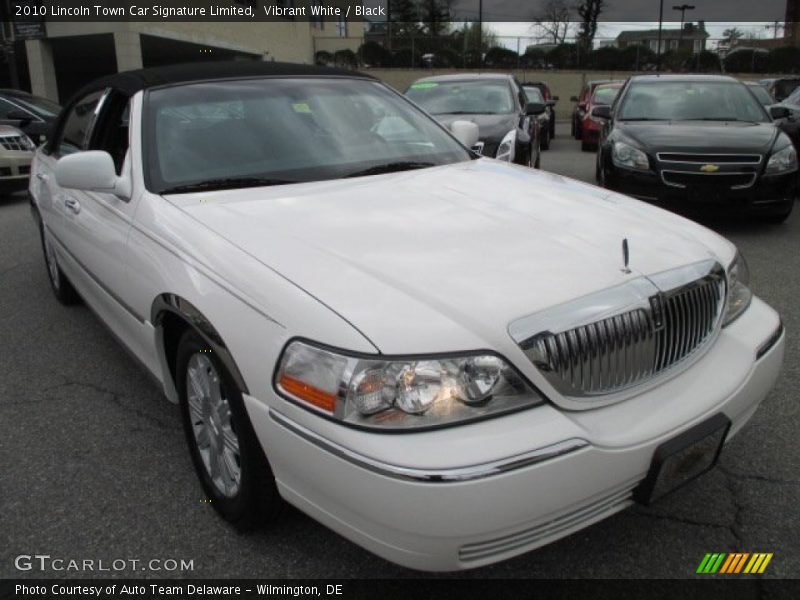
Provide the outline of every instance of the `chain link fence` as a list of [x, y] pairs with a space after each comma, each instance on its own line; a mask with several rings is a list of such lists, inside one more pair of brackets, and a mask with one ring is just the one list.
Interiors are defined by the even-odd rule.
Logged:
[[410, 69], [481, 69], [584, 70], [645, 72], [658, 70], [671, 72], [800, 73], [800, 47], [780, 45], [781, 40], [757, 40], [753, 42], [742, 40], [732, 48], [722, 38], [709, 38], [698, 44], [691, 40], [664, 40], [660, 58], [656, 51], [657, 42], [652, 39], [618, 48], [616, 37], [596, 37], [593, 49], [587, 49], [572, 38], [560, 44], [549, 44], [534, 36], [491, 36], [490, 43], [479, 44], [460, 32], [437, 36], [391, 36], [386, 32], [366, 34], [364, 38], [333, 37], [314, 37], [314, 57], [318, 64], [349, 68]]

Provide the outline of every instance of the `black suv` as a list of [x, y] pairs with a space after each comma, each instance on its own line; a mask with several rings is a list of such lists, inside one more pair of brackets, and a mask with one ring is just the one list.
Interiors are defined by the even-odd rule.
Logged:
[[549, 115], [549, 124], [550, 128], [549, 133], [549, 139], [554, 139], [556, 134], [556, 113], [555, 106], [559, 100], [559, 96], [554, 96], [551, 91], [547, 83], [542, 81], [530, 81], [521, 83], [524, 89], [530, 87], [537, 88], [541, 94], [547, 107], [547, 111]]
[[730, 77], [697, 75], [648, 75], [631, 78], [622, 89], [614, 106], [598, 106], [592, 112], [593, 116], [604, 121], [597, 161], [597, 179], [604, 187], [671, 208], [698, 209], [705, 206], [725, 215], [739, 212], [761, 215], [765, 220], [776, 222], [784, 221], [792, 211], [797, 191], [798, 167], [797, 152], [788, 136], [777, 127], [772, 119], [785, 118], [789, 109], [779, 106], [766, 110], [744, 84]]

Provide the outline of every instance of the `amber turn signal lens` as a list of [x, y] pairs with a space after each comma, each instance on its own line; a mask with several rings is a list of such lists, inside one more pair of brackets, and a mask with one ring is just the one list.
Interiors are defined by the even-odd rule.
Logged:
[[307, 402], [312, 405], [333, 414], [335, 410], [336, 396], [286, 375], [282, 375], [278, 383], [284, 390], [297, 398]]

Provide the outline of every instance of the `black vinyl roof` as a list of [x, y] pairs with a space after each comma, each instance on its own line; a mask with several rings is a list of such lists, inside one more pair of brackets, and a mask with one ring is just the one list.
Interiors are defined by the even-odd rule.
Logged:
[[107, 76], [93, 81], [76, 93], [74, 97], [82, 96], [92, 91], [109, 87], [113, 88], [132, 96], [140, 90], [159, 86], [211, 80], [252, 78], [256, 77], [305, 76], [323, 76], [354, 77], [375, 79], [370, 75], [350, 70], [290, 63], [255, 61], [219, 61], [178, 64], [123, 72]]

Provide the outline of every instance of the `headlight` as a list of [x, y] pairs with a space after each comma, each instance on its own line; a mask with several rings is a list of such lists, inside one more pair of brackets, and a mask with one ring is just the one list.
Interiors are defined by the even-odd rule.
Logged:
[[749, 270], [747, 264], [742, 255], [738, 253], [728, 269], [728, 290], [725, 313], [723, 319], [723, 327], [730, 323], [743, 313], [749, 305], [752, 298], [752, 292], [749, 287], [750, 281]]
[[496, 159], [511, 162], [515, 159], [516, 130], [511, 130], [506, 134], [498, 147], [496, 154]]
[[797, 151], [790, 142], [786, 147], [773, 153], [768, 162], [765, 173], [767, 175], [792, 172], [798, 169], [798, 162]]
[[614, 143], [612, 151], [612, 160], [615, 166], [620, 167], [638, 170], [649, 170], [650, 167], [647, 155], [642, 151], [628, 144], [619, 141]]
[[540, 404], [544, 401], [507, 362], [494, 355], [482, 353], [442, 358], [385, 359], [378, 357], [357, 357], [294, 340], [285, 349], [275, 376], [275, 386], [282, 395], [348, 424], [377, 429], [410, 429], [435, 427], [507, 412]]
[[34, 151], [36, 147], [34, 143], [27, 135], [23, 135], [21, 139], [22, 139], [22, 143], [25, 148], [26, 149], [30, 151]]

